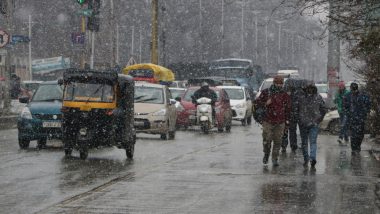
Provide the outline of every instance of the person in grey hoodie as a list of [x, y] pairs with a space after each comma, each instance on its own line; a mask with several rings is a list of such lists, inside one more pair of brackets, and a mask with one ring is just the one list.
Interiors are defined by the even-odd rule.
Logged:
[[[312, 83], [305, 88], [305, 92], [303, 96], [299, 100], [296, 111], [298, 111], [299, 119], [301, 140], [302, 144], [302, 148], [304, 159], [304, 166], [308, 166], [310, 161], [312, 167], [314, 168], [317, 162], [316, 160], [317, 144], [317, 138], [319, 129], [319, 125], [322, 121], [327, 111], [325, 104], [321, 96], [318, 94], [316, 86]], [[309, 152], [309, 145], [310, 147], [310, 155]]]

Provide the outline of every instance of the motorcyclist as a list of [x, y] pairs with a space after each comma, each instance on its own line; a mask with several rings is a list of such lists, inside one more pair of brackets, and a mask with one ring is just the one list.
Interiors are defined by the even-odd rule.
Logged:
[[202, 82], [201, 87], [201, 88], [196, 91], [195, 92], [192, 98], [193, 98], [192, 101], [194, 104], [197, 104], [197, 100], [200, 98], [205, 97], [211, 99], [211, 104], [213, 111], [213, 117], [215, 117], [215, 104], [217, 100], [217, 95], [215, 91], [209, 88], [209, 84], [206, 82]]

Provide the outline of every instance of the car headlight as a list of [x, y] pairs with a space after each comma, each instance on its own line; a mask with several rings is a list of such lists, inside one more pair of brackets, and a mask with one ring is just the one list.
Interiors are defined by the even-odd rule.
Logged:
[[32, 115], [28, 107], [24, 107], [24, 108], [21, 113], [21, 115], [20, 113], [21, 118], [26, 119], [32, 119]]
[[165, 116], [166, 114], [166, 109], [162, 109], [158, 111], [157, 111], [152, 114], [154, 116]]
[[239, 104], [238, 104], [234, 107], [239, 108], [246, 108], [246, 104], [245, 103], [241, 103]]

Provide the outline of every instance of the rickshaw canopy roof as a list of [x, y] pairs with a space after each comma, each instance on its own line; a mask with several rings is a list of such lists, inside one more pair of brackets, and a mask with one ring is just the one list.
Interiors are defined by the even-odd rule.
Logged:
[[67, 69], [63, 74], [63, 80], [64, 82], [68, 82], [76, 80], [81, 81], [94, 81], [105, 82], [110, 81], [108, 82], [116, 83], [118, 80], [118, 75], [116, 72], [110, 71], [97, 71], [93, 70], [77, 69]]
[[123, 73], [126, 74], [133, 70], [151, 70], [154, 72], [154, 76], [158, 78], [159, 81], [170, 82], [174, 81], [175, 79], [174, 73], [169, 69], [155, 64], [149, 63], [145, 63], [141, 64], [137, 64], [128, 66], [127, 67], [123, 69]]

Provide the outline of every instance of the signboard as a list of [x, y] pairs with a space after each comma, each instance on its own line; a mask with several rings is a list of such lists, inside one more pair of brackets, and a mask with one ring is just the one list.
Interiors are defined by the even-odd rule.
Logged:
[[73, 44], [84, 44], [85, 42], [85, 33], [79, 32], [75, 32], [71, 34], [71, 39]]
[[30, 40], [28, 36], [20, 35], [12, 35], [12, 40], [11, 40], [13, 44], [19, 43], [21, 42], [25, 43], [24, 42], [26, 43], [31, 41]]
[[10, 37], [9, 39], [9, 34], [5, 31], [4, 30], [0, 30], [0, 48], [1, 48], [7, 45], [9, 41]]
[[68, 58], [63, 58], [61, 55], [60, 57], [48, 58], [42, 59], [32, 60], [32, 72], [35, 73], [46, 73], [57, 70], [66, 69], [70, 67], [70, 59]]

